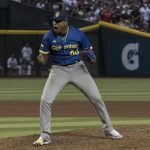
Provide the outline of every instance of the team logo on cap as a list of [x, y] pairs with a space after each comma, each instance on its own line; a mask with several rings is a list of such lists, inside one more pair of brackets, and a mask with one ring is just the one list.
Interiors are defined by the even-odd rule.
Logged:
[[59, 17], [60, 13], [59, 15], [59, 12], [56, 12], [55, 15], [55, 17]]

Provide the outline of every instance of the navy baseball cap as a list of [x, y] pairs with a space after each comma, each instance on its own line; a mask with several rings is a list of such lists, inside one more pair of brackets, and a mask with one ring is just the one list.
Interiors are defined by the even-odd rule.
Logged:
[[54, 17], [53, 15], [53, 20], [60, 21], [64, 21], [68, 20], [68, 14], [63, 10], [55, 12]]

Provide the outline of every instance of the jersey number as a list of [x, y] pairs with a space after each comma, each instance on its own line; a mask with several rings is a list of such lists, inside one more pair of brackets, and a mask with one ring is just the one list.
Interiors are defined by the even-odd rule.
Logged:
[[74, 50], [70, 51], [70, 55], [72, 56], [80, 54], [79, 53], [79, 51], [78, 50], [74, 51], [72, 51]]

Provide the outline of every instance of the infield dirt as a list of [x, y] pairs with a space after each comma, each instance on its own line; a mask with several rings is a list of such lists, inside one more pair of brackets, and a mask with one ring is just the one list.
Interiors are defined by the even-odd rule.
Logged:
[[[122, 133], [125, 137], [121, 140], [114, 140], [108, 139], [103, 135], [102, 128], [96, 128], [79, 130], [68, 132], [60, 133], [56, 133], [52, 134], [52, 144], [45, 146], [39, 147], [35, 147], [32, 145], [33, 141], [37, 139], [38, 135], [33, 135], [21, 137], [6, 138], [0, 139], [0, 150], [39, 150], [37, 149], [44, 150], [150, 150], [150, 125], [123, 125], [121, 126], [115, 126], [116, 129]], [[107, 108], [111, 117], [150, 117], [150, 112], [149, 110], [150, 106], [150, 102], [106, 102]], [[95, 110], [89, 102], [56, 102], [53, 107], [53, 111], [52, 113], [54, 117], [57, 116], [75, 117], [76, 116], [96, 116]], [[0, 116], [25, 116], [38, 116], [39, 112], [39, 102], [0, 102]]]

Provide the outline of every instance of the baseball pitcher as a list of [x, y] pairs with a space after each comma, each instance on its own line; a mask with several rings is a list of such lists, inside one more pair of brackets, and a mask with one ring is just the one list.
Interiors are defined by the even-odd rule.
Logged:
[[80, 89], [89, 99], [94, 106], [103, 124], [104, 131], [105, 135], [113, 139], [120, 139], [124, 137], [118, 132], [114, 129], [111, 123], [110, 118], [104, 103], [99, 92], [98, 88], [95, 83], [93, 79], [89, 73], [84, 63], [81, 58], [88, 62], [90, 64], [96, 64], [96, 57], [92, 49], [92, 47], [87, 37], [83, 32], [79, 30], [74, 27], [68, 25], [68, 16], [65, 11], [62, 10], [55, 13], [53, 19], [53, 30], [46, 33], [43, 37], [40, 47], [39, 51], [38, 60], [41, 63], [46, 63], [49, 53], [52, 58], [52, 66], [41, 97], [40, 110], [40, 127], [41, 133], [38, 139], [33, 143], [35, 146], [39, 146], [51, 143], [51, 122], [50, 124], [51, 116], [51, 110], [52, 104], [58, 94], [63, 88], [66, 84], [71, 83]]

